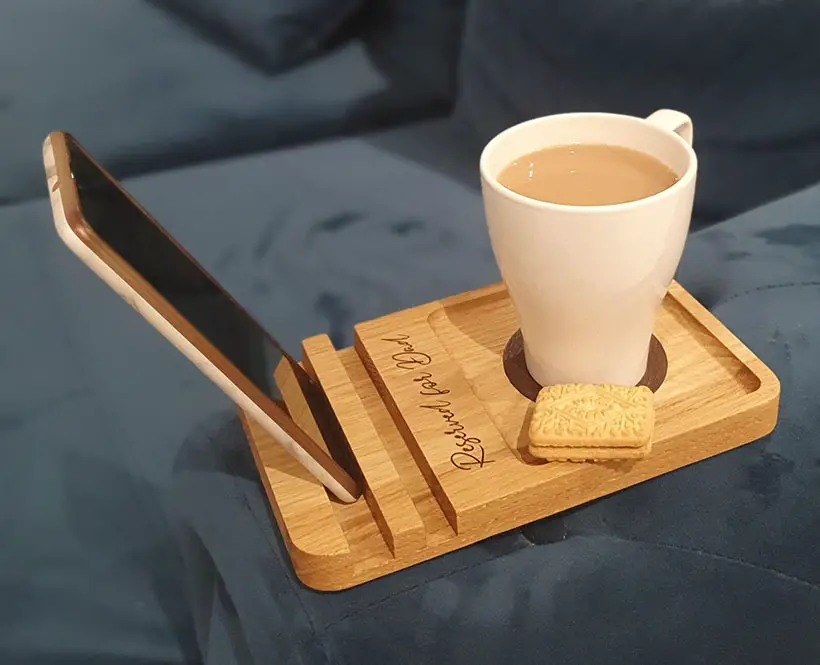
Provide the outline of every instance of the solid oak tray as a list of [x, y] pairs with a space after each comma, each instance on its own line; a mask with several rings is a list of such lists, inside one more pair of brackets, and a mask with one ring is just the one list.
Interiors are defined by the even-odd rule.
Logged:
[[[673, 282], [657, 319], [649, 369], [654, 371], [656, 423], [651, 454], [643, 460], [600, 463], [548, 463], [528, 456], [526, 434], [533, 403], [524, 384], [509, 380], [522, 372], [515, 348], [517, 317], [503, 285], [492, 286], [357, 324], [355, 348], [336, 350], [325, 335], [303, 341], [304, 365], [323, 388], [347, 436], [365, 483], [364, 497], [351, 505], [338, 502], [247, 415], [241, 415], [254, 456], [298, 577], [310, 588], [339, 591], [559, 512], [755, 440], [771, 432], [776, 423], [780, 391], [778, 379], [746, 346], [678, 284]], [[321, 437], [309, 407], [286, 363], [277, 370], [276, 379], [292, 418], [321, 442]]]

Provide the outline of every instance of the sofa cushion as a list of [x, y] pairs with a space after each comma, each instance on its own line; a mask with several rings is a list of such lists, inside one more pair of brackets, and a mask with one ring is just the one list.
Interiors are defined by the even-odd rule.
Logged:
[[277, 72], [315, 55], [336, 33], [344, 23], [362, 4], [364, 0], [291, 0], [287, 2], [280, 0], [233, 0], [227, 3], [222, 0], [146, 0], [149, 2], [204, 29], [205, 33], [245, 56], [254, 64], [270, 72]]
[[[282, 556], [245, 443], [229, 435], [236, 424], [234, 407], [209, 381], [64, 247], [55, 233], [48, 203], [41, 200], [0, 208], [0, 300], [7, 325], [0, 326], [0, 509], [4, 535], [0, 556], [0, 587], [4, 596], [2, 663], [85, 662], [249, 663], [262, 645], [276, 647], [256, 662], [324, 662], [324, 643], [314, 638], [312, 613], [302, 610], [286, 560]], [[363, 139], [342, 140], [132, 179], [126, 187], [296, 355], [302, 337], [328, 331], [339, 344], [351, 344], [353, 322], [498, 279], [483, 228], [479, 193], [419, 163], [422, 145], [429, 140], [431, 159], [451, 139], [446, 122]], [[515, 534], [495, 546], [480, 546], [464, 560], [479, 561], [527, 543]], [[414, 146], [413, 157], [397, 153], [387, 146]], [[235, 545], [214, 552], [212, 539]], [[208, 507], [190, 499], [210, 495]], [[425, 570], [449, 570], [449, 561]]]
[[[820, 512], [816, 404], [820, 401], [815, 340], [820, 339], [820, 226], [820, 187], [692, 236], [678, 277], [779, 375], [783, 388], [780, 421], [774, 434], [752, 444], [455, 553], [339, 594], [318, 594], [295, 584], [300, 607], [309, 615], [315, 641], [322, 644], [329, 663], [431, 662], [470, 663], [541, 660], [572, 663], [665, 662], [769, 663], [776, 660], [785, 642], [799, 662], [814, 662], [820, 655], [820, 639], [809, 627], [820, 618], [817, 528]], [[197, 546], [220, 558], [222, 569], [199, 575], [196, 586], [215, 589], [224, 584], [247, 618], [226, 628], [260, 659], [275, 648], [276, 639], [258, 628], [253, 617], [277, 612], [277, 596], [258, 583], [284, 552], [258, 487], [251, 482], [253, 468], [237, 425], [206, 428], [184, 446], [193, 451], [210, 450], [211, 463], [176, 476], [170, 487], [182, 524], [198, 535]], [[380, 274], [388, 286], [399, 278], [421, 286], [434, 273], [450, 283], [454, 271], [475, 269], [478, 255], [460, 232], [457, 244], [448, 243], [449, 267], [420, 276], [412, 263], [425, 261], [427, 252], [408, 244]], [[364, 274], [382, 250], [380, 239], [369, 240], [374, 228], [345, 217], [330, 224], [341, 232], [339, 255], [357, 241], [361, 245], [345, 272]], [[401, 206], [421, 206], [423, 199], [442, 196], [431, 180], [418, 180], [403, 168], [404, 183], [383, 193]], [[222, 535], [237, 522], [252, 520], [264, 536], [233, 531], [230, 548]], [[378, 164], [387, 180], [373, 179], [377, 187], [400, 176], [389, 160]], [[479, 225], [468, 231], [485, 243]], [[228, 468], [235, 482], [229, 483], [221, 475]], [[455, 229], [443, 216], [443, 228]], [[366, 171], [355, 168], [356, 181]]]
[[[0, 515], [9, 535], [0, 551], [0, 586], [11, 599], [2, 646], [3, 662], [149, 661], [218, 663], [485, 662], [545, 660], [570, 663], [661, 662], [770, 663], [787, 645], [796, 662], [816, 662], [820, 656], [817, 558], [818, 486], [816, 341], [819, 337], [820, 187], [690, 237], [679, 278], [780, 375], [783, 391], [780, 422], [773, 436], [586, 506], [345, 592], [325, 595], [307, 590], [294, 579], [231, 403], [61, 245], [53, 229], [47, 203], [41, 201], [0, 209], [6, 241], [0, 248], [0, 302], [14, 324], [0, 327], [0, 432]], [[467, 183], [475, 161], [459, 158], [457, 126], [440, 122], [133, 179], [126, 186], [291, 351], [304, 336], [328, 331], [339, 344], [350, 344], [352, 322], [498, 280], [484, 225], [480, 195]]]
[[369, 0], [366, 9], [366, 29], [363, 34], [372, 55], [383, 67], [399, 76], [406, 76], [451, 101], [455, 98], [459, 57], [463, 29], [468, 0]]
[[[0, 224], [8, 240], [0, 245], [0, 303], [4, 312], [4, 324], [0, 329], [0, 510], [3, 538], [0, 559], [3, 637], [0, 641], [0, 660], [5, 663], [136, 662], [197, 662], [199, 650], [189, 605], [178, 583], [183, 566], [165, 511], [157, 500], [156, 475], [134, 469], [153, 469], [156, 462], [134, 466], [129, 428], [110, 407], [117, 401], [96, 382], [92, 351], [73, 323], [84, 316], [70, 305], [54, 285], [64, 277], [59, 266], [68, 258], [56, 239], [48, 204], [40, 203], [0, 209]], [[129, 356], [129, 339], [123, 338], [119, 356]], [[94, 312], [93, 298], [85, 303]]]
[[695, 227], [727, 218], [816, 182], [820, 168], [820, 90], [814, 83], [820, 76], [820, 45], [814, 36], [820, 24], [820, 5], [812, 3], [702, 1], [581, 0], [563, 3], [547, 3], [536, 1], [475, 0], [470, 5], [464, 39], [458, 112], [476, 128], [478, 142], [482, 144], [507, 126], [539, 115], [578, 111], [606, 111], [645, 116], [659, 108], [675, 108], [692, 115], [700, 168], [695, 207]]
[[382, 71], [361, 40], [352, 39], [299, 66], [275, 76], [254, 68], [143, 0], [74, 0], [68, 3], [41, 0], [0, 4], [0, 133], [3, 149], [0, 153], [0, 204], [45, 195], [40, 146], [47, 133], [58, 128], [72, 132], [121, 177], [227, 156], [243, 154], [421, 117], [439, 111], [443, 97], [417, 82]]
[[[130, 658], [137, 661], [228, 663], [471, 662], [528, 661], [538, 652], [557, 662], [607, 663], [617, 656], [635, 662], [767, 663], [787, 644], [798, 662], [816, 662], [820, 653], [817, 556], [818, 490], [815, 339], [820, 338], [816, 304], [820, 295], [819, 188], [691, 237], [679, 277], [778, 373], [783, 384], [782, 420], [772, 437], [572, 511], [342, 593], [322, 594], [305, 589], [294, 578], [230, 402], [59, 243], [46, 204], [38, 202], [0, 210], [6, 240], [1, 262], [0, 299], [16, 324], [0, 328], [5, 438], [13, 443], [0, 448], [0, 507], [13, 507], [10, 537], [0, 552], [2, 583], [15, 600], [8, 662]], [[325, 330], [340, 344], [350, 344], [353, 322], [497, 280], [477, 191], [444, 173], [468, 173], [472, 164], [447, 147], [458, 135], [450, 123], [435, 123], [130, 180], [127, 188], [292, 351], [302, 337]]]
[[471, 663], [491, 665], [520, 662], [577, 665], [610, 665], [614, 663], [668, 664], [719, 663], [731, 665], [778, 663], [784, 642], [797, 662], [815, 662], [820, 655], [820, 642], [812, 632], [812, 622], [820, 618], [820, 602], [816, 589], [773, 573], [715, 557], [612, 538], [576, 536], [561, 542], [523, 549], [482, 564], [443, 575], [348, 616], [325, 629], [337, 663]]

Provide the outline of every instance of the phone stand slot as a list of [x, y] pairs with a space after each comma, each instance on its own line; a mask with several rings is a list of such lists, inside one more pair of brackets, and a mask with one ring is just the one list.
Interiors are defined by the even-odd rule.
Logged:
[[380, 435], [370, 417], [339, 354], [325, 334], [303, 340], [304, 363], [307, 370], [314, 375], [324, 392], [346, 435], [353, 455], [357, 461], [365, 484], [365, 497], [382, 534], [394, 556], [403, 556], [409, 552], [424, 547], [426, 539], [425, 527], [407, 490], [387, 451]]

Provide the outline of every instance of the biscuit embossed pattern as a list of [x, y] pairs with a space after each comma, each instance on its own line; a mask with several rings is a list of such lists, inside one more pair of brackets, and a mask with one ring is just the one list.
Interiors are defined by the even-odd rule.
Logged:
[[543, 390], [539, 396], [532, 420], [530, 431], [548, 433], [556, 442], [563, 441], [589, 440], [592, 446], [595, 441], [602, 440], [608, 445], [641, 446], [641, 438], [651, 425], [652, 415], [652, 394], [648, 389], [638, 390], [613, 385], [589, 386], [565, 384], [552, 386]]

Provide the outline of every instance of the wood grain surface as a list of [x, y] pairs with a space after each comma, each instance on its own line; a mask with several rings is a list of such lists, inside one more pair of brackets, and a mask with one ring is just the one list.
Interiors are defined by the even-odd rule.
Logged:
[[[515, 312], [503, 285], [494, 285], [356, 325], [356, 347], [335, 351], [325, 336], [304, 341], [305, 365], [321, 384], [347, 436], [366, 483], [365, 497], [353, 504], [338, 503], [260, 428], [244, 417], [248, 438], [298, 577], [312, 589], [335, 590], [354, 586], [581, 504], [755, 440], [769, 433], [776, 424], [780, 388], [778, 379], [745, 345], [677, 283], [672, 283], [657, 320], [655, 334], [665, 351], [668, 363], [666, 377], [655, 393], [656, 421], [651, 454], [643, 460], [591, 463], [548, 463], [528, 455], [527, 432], [533, 404], [508, 381], [503, 365], [504, 348], [518, 327]], [[294, 421], [319, 438], [310, 410], [284, 366], [275, 376]]]

